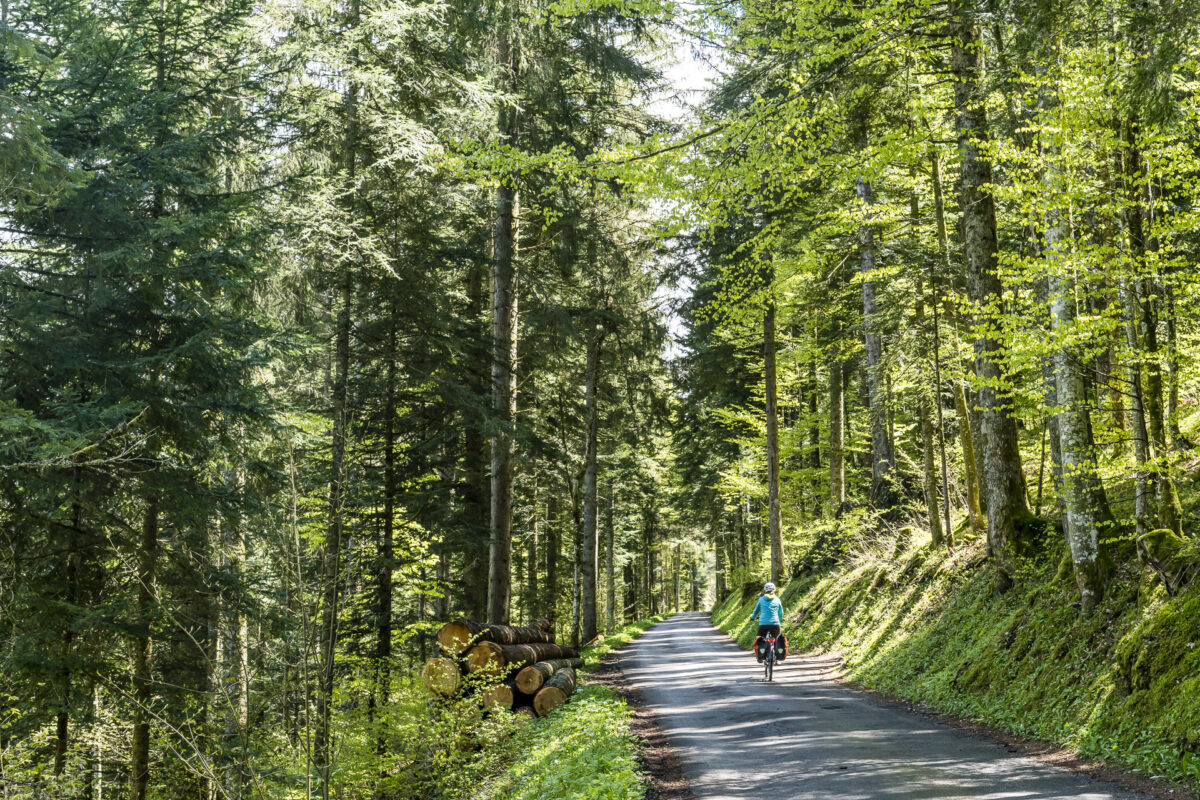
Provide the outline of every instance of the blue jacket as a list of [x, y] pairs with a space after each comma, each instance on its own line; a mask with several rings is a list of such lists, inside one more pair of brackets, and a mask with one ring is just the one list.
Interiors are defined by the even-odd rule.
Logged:
[[761, 595], [756, 605], [750, 620], [758, 619], [760, 625], [782, 625], [783, 605], [778, 596], [772, 597]]

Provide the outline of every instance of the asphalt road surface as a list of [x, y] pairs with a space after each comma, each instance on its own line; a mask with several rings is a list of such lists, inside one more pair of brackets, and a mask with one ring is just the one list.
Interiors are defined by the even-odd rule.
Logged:
[[678, 614], [649, 630], [621, 655], [621, 670], [656, 713], [696, 795], [703, 800], [925, 800], [929, 798], [958, 798], [979, 800], [1133, 800], [1141, 795], [1007, 750], [1002, 744], [953, 728], [844, 687], [829, 679], [835, 664], [829, 659], [793, 656], [775, 668], [775, 682], [768, 684], [753, 656], [711, 625], [705, 613]]

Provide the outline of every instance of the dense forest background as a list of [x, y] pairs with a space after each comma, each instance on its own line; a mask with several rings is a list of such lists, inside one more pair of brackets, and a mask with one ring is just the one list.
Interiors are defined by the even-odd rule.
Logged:
[[[628, 620], [705, 604], [747, 584], [821, 568], [855, 548], [915, 538], [933, 549], [984, 540], [997, 592], [1023, 581], [1028, 559], [1062, 557], [1082, 614], [1092, 613], [1118, 574], [1145, 573], [1172, 595], [1196, 577], [1195, 438], [1200, 62], [1192, 0], [710, 3], [509, 0], [402, 2], [366, 0], [0, 0], [0, 783], [5, 797], [171, 798], [460, 796], [471, 754], [456, 746], [468, 709], [428, 709], [412, 681], [440, 622], [457, 615], [506, 623], [551, 618], [561, 640], [582, 645]], [[713, 62], [714, 90], [684, 123], [661, 118], [665, 63], [682, 46]]]

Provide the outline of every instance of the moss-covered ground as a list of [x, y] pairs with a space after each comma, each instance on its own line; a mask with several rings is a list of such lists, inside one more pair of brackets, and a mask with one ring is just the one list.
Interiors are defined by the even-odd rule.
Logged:
[[[1138, 569], [1136, 558], [1126, 559], [1103, 603], [1091, 615], [1081, 616], [1073, 580], [1058, 570], [1057, 553], [1025, 566], [1015, 588], [999, 596], [978, 540], [949, 553], [914, 544], [899, 553], [861, 554], [830, 570], [791, 581], [782, 591], [787, 621], [785, 625], [792, 651], [837, 651], [844, 659], [844, 675], [866, 687], [1025, 736], [1047, 741], [1142, 772], [1200, 786], [1200, 586], [1194, 585], [1171, 599], [1151, 573]], [[713, 612], [713, 622], [749, 648], [756, 630], [748, 620], [757, 595], [750, 590], [730, 595]]]

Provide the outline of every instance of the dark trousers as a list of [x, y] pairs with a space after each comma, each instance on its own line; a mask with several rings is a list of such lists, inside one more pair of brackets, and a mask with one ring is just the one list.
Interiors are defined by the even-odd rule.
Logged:
[[777, 640], [781, 633], [781, 625], [759, 625], [757, 634], [756, 645], [756, 658], [762, 659], [763, 653], [759, 651], [759, 642], [768, 634], [773, 635]]

